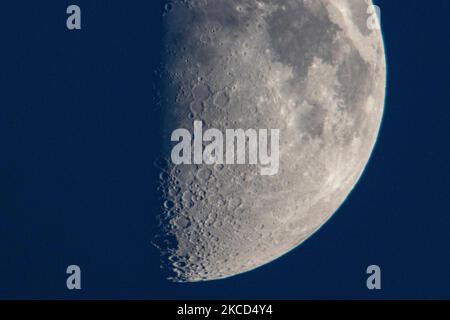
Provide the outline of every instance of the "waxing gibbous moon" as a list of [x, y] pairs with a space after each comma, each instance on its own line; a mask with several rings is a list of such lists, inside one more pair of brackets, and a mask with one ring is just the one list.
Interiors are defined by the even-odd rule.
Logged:
[[[343, 202], [357, 183], [374, 147], [383, 113], [386, 81], [386, 69], [382, 36], [378, 29], [369, 27], [370, 2], [362, 0], [190, 0], [168, 3], [164, 19], [165, 60], [161, 72], [164, 88], [162, 92], [166, 141], [165, 160], [159, 162], [163, 208], [160, 239], [163, 256], [172, 271], [174, 281], [200, 281], [224, 278], [251, 270], [274, 260], [302, 243], [327, 221]], [[214, 128], [221, 130], [237, 128], [280, 129], [280, 165], [278, 174], [271, 176], [259, 175], [258, 165], [174, 165], [170, 160], [170, 133], [177, 128], [186, 128], [192, 132], [194, 119], [203, 121], [204, 130]]]

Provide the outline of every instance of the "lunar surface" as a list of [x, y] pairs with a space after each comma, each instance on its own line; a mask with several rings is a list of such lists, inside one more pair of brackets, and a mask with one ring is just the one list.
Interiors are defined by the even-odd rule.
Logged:
[[[359, 179], [373, 149], [380, 126], [384, 106], [386, 71], [382, 33], [368, 25], [370, 1], [359, 0], [189, 0], [167, 3], [164, 17], [165, 33], [165, 61], [162, 67], [164, 123], [167, 144], [166, 158], [156, 163], [161, 171], [161, 189], [163, 206], [159, 247], [175, 281], [200, 281], [224, 278], [251, 270], [276, 259], [302, 243], [324, 224], [345, 200]], [[280, 165], [278, 174], [271, 176], [260, 175], [258, 165], [174, 165], [170, 160], [170, 133], [177, 128], [185, 128], [192, 132], [194, 119], [203, 121], [204, 130], [214, 127], [222, 131], [235, 128], [280, 129]]]

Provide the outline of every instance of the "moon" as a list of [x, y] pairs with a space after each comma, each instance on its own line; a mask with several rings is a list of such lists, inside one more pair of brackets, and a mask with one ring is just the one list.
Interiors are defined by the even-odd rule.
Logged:
[[[163, 117], [165, 140], [164, 158], [158, 161], [163, 208], [159, 218], [161, 227], [158, 244], [173, 281], [188, 282], [221, 279], [249, 271], [272, 261], [292, 250], [311, 236], [333, 215], [355, 186], [369, 159], [378, 135], [384, 107], [386, 80], [386, 64], [381, 30], [369, 26], [372, 1], [358, 0], [194, 0], [168, 2], [164, 16], [164, 62], [161, 68]], [[278, 175], [261, 176], [256, 165], [174, 165], [170, 160], [170, 133], [177, 128], [186, 128], [192, 132], [194, 119], [203, 121], [204, 129], [217, 128], [223, 132], [229, 128], [276, 128], [280, 130], [280, 165]]]

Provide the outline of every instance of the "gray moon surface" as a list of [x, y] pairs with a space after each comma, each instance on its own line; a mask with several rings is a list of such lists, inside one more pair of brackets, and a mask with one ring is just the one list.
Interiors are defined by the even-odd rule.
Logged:
[[[344, 201], [356, 184], [368, 161], [377, 137], [383, 113], [386, 83], [386, 65], [381, 31], [368, 26], [370, 0], [193, 0], [189, 1], [175, 1], [165, 7], [164, 24], [165, 61], [162, 68], [165, 134], [167, 143], [166, 158], [158, 163], [161, 173], [160, 180], [163, 208], [160, 218], [163, 259], [172, 272], [171, 280], [185, 282], [219, 279], [249, 271], [274, 260], [288, 252], [306, 240], [328, 220]], [[205, 130], [213, 127], [223, 131], [230, 128], [280, 128], [280, 168], [277, 175], [263, 177], [255, 165], [173, 165], [170, 160], [170, 133], [176, 128], [185, 128], [193, 132], [193, 120], [203, 120]]]

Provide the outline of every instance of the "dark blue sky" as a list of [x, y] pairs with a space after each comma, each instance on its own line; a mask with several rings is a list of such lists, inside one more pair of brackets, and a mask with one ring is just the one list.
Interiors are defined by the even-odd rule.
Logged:
[[[160, 148], [158, 116], [152, 107], [155, 103], [151, 83], [155, 81], [153, 70], [158, 66], [161, 35], [161, 5], [156, 1], [75, 1], [83, 10], [83, 30], [69, 33], [65, 27], [65, 10], [69, 1], [19, 1], [3, 2], [0, 23], [0, 298], [142, 298], [271, 298], [275, 299], [382, 298], [450, 298], [450, 211], [449, 146], [450, 2], [445, 0], [421, 1], [377, 1], [381, 8], [389, 72], [386, 108], [382, 129], [370, 163], [355, 190], [329, 222], [301, 246], [279, 259], [254, 271], [224, 280], [204, 283], [176, 284], [166, 281], [159, 267], [159, 254], [151, 244], [159, 203], [156, 191], [157, 173], [152, 164]], [[82, 267], [82, 292], [67, 291], [65, 269], [70, 263]], [[382, 267], [382, 291], [367, 291], [365, 268], [373, 263]]]

